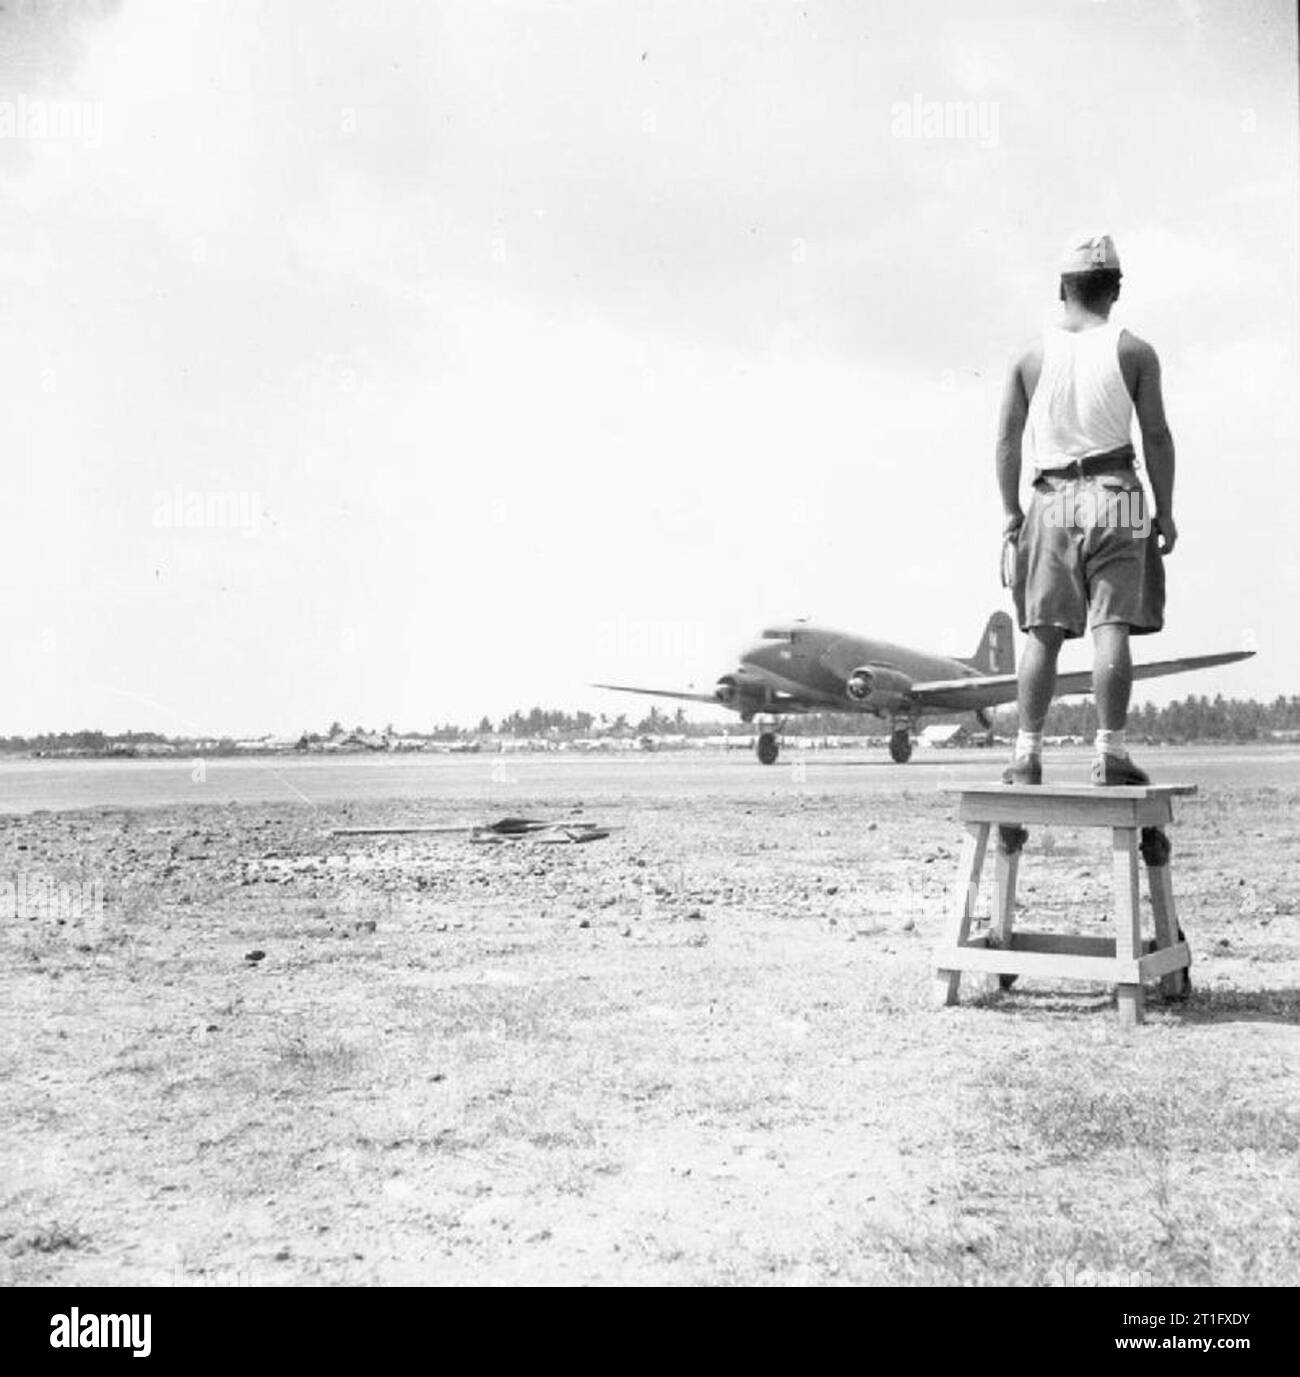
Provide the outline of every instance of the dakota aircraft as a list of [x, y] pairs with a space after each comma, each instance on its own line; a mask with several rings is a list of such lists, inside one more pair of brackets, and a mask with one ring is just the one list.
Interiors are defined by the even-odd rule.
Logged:
[[[607, 684], [592, 687], [719, 705], [737, 712], [743, 722], [764, 718], [757, 741], [757, 757], [766, 766], [776, 762], [779, 752], [778, 734], [787, 715], [818, 712], [859, 712], [891, 722], [890, 755], [899, 764], [909, 760], [918, 723], [925, 714], [971, 711], [985, 732], [990, 728], [989, 708], [1016, 700], [1018, 690], [1012, 620], [1005, 611], [991, 614], [975, 653], [966, 659], [949, 658], [797, 621], [765, 630], [757, 643], [742, 654], [737, 668], [719, 678], [712, 693], [684, 692]], [[1134, 680], [1224, 665], [1248, 658], [1254, 650], [1243, 650], [1134, 665]], [[1091, 692], [1091, 671], [1058, 672], [1055, 697]]]

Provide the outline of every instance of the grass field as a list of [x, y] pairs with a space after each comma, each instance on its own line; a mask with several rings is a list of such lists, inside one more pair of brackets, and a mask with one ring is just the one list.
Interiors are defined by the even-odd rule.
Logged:
[[[1007, 995], [982, 985], [955, 1010], [932, 1007], [929, 959], [961, 838], [948, 801], [922, 774], [897, 771], [887, 789], [777, 788], [757, 766], [722, 790], [640, 795], [634, 761], [623, 794], [580, 815], [623, 824], [609, 839], [583, 846], [472, 845], [462, 837], [330, 838], [319, 813], [298, 803], [41, 813], [0, 824], [0, 875], [26, 878], [27, 910], [3, 921], [0, 1280], [9, 1284], [667, 1283], [1296, 1284], [1300, 1279], [1300, 785], [1219, 781], [1178, 810], [1173, 877], [1195, 961], [1191, 1001], [1166, 1007], [1152, 994], [1146, 1025], [1123, 1034], [1106, 991], [1028, 981]], [[1052, 829], [1030, 838], [1021, 893], [1039, 925], [1108, 931], [1109, 865], [1106, 839]], [[572, 794], [509, 797], [484, 789], [480, 797], [357, 804], [347, 821], [429, 822], [584, 807]], [[40, 902], [40, 877], [102, 886], [103, 903], [79, 914]]]

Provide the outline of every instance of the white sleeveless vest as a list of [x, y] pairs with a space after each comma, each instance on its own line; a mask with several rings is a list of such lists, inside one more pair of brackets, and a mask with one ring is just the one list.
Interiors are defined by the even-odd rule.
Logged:
[[1116, 450], [1130, 443], [1133, 405], [1118, 362], [1118, 340], [1121, 326], [1110, 323], [1074, 333], [1055, 326], [1044, 331], [1042, 369], [1030, 404], [1027, 421], [1035, 470], [1063, 467], [1071, 461]]

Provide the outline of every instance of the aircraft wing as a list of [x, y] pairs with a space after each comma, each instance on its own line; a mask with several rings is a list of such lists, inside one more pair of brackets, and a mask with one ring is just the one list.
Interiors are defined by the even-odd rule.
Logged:
[[[1015, 701], [1019, 689], [1016, 675], [992, 675], [913, 683], [910, 697], [919, 705], [935, 708], [957, 710], [974, 710]], [[1236, 651], [1134, 665], [1133, 680], [1150, 678], [1229, 664], [1252, 657], [1255, 651]], [[1092, 671], [1076, 671], [1058, 674], [1054, 696], [1058, 697], [1092, 692]]]
[[714, 694], [665, 690], [649, 688], [596, 683], [591, 686], [596, 688], [690, 701], [707, 703], [717, 706], [722, 706]]
[[824, 711], [835, 704], [830, 700], [803, 699], [779, 689], [769, 687], [764, 689], [761, 702], [725, 702], [714, 693], [704, 693], [664, 690], [641, 687], [594, 683], [591, 687], [616, 691], [705, 703], [734, 711], [749, 711], [782, 715]]

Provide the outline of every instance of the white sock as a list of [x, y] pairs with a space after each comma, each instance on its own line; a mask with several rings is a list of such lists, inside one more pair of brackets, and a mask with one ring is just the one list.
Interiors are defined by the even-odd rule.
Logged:
[[1030, 732], [1018, 729], [1014, 751], [1014, 755], [1021, 758], [1033, 756], [1041, 756], [1042, 750], [1043, 735], [1042, 731]]
[[1108, 755], [1122, 759], [1126, 759], [1128, 754], [1125, 743], [1125, 729], [1105, 729], [1099, 728], [1096, 733], [1095, 743], [1097, 755]]

